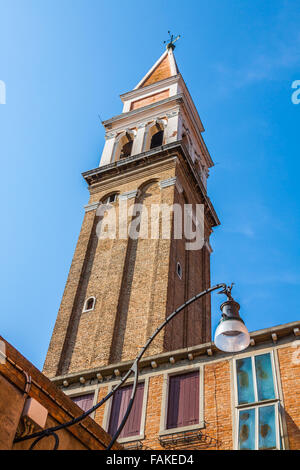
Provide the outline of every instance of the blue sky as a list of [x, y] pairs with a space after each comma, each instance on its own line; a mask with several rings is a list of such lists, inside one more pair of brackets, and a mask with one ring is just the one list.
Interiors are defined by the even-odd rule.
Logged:
[[[42, 368], [83, 217], [83, 206], [88, 200], [88, 192], [81, 172], [97, 167], [102, 149], [104, 132], [98, 117], [106, 119], [121, 112], [121, 102], [117, 95], [132, 89], [162, 53], [168, 29], [183, 36], [175, 51], [177, 62], [191, 93], [205, 127], [205, 140], [216, 166], [212, 168], [207, 188], [222, 223], [212, 235], [212, 283], [235, 281], [234, 295], [241, 304], [241, 311], [250, 331], [299, 319], [300, 255], [299, 230], [299, 149], [300, 105], [291, 104], [292, 82], [300, 79], [300, 6], [298, 1], [260, 0], [187, 0], [152, 0], [151, 4], [134, 0], [109, 2], [98, 0], [0, 0], [0, 79], [6, 83], [7, 102], [0, 106], [0, 132], [2, 227], [0, 234], [1, 264], [0, 284], [2, 295], [1, 334], [38, 367]], [[213, 327], [217, 322], [220, 297], [213, 295]]]

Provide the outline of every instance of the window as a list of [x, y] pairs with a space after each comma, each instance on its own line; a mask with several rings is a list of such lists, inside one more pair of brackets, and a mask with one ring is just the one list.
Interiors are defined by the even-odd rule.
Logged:
[[162, 130], [160, 130], [153, 135], [151, 139], [150, 148], [151, 149], [161, 146], [163, 143], [163, 139], [164, 131]]
[[85, 312], [93, 310], [95, 306], [95, 301], [96, 301], [95, 297], [91, 297], [89, 298], [85, 301], [84, 311], [83, 309], [84, 313]]
[[182, 279], [182, 270], [181, 265], [178, 261], [177, 264], [177, 274], [180, 279]]
[[[132, 391], [132, 385], [122, 387], [114, 393], [110, 416], [110, 420], [108, 430], [108, 432], [112, 437], [117, 430], [123, 418], [128, 406]], [[144, 383], [138, 383], [135, 398], [131, 411], [124, 427], [120, 435], [120, 438], [135, 437], [140, 435], [141, 429], [142, 410], [144, 393]]]
[[241, 450], [249, 450], [280, 449], [279, 409], [279, 400], [277, 394], [273, 360], [273, 355], [266, 353], [235, 360], [236, 368], [237, 413], [238, 428], [237, 447]]
[[72, 401], [78, 405], [82, 410], [86, 411], [93, 407], [93, 403], [94, 397], [94, 393], [91, 393], [87, 394], [74, 397], [70, 397]]
[[112, 194], [106, 197], [102, 202], [102, 204], [106, 204], [113, 203], [117, 201], [117, 195], [118, 197], [117, 193], [113, 193], [115, 194]]
[[193, 372], [169, 377], [168, 403], [167, 418], [166, 425], [167, 429], [179, 428], [199, 424], [199, 371], [195, 371]]
[[130, 156], [132, 151], [133, 143], [135, 136], [135, 132], [132, 130], [128, 129], [123, 131], [117, 136], [115, 140], [113, 153], [112, 157], [112, 161], [116, 162], [123, 158]]

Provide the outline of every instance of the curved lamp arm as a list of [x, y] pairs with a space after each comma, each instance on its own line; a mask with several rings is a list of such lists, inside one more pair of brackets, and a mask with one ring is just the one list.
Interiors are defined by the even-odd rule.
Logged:
[[113, 437], [106, 450], [110, 450], [120, 434], [125, 424], [133, 405], [138, 382], [138, 368], [139, 362], [149, 346], [161, 330], [180, 312], [195, 301], [213, 291], [218, 289], [223, 288], [223, 291], [219, 292], [228, 295], [228, 288], [226, 284], [221, 283], [207, 289], [191, 298], [179, 307], [167, 317], [164, 321], [154, 332], [148, 340], [145, 345], [138, 354], [130, 369], [115, 387], [98, 403], [78, 417], [73, 419], [66, 423], [55, 426], [32, 434], [24, 437], [15, 439], [15, 443], [26, 440], [36, 438], [34, 442], [31, 445], [30, 450], [32, 450], [39, 441], [45, 437], [53, 435], [55, 439], [55, 444], [54, 451], [58, 448], [59, 439], [56, 433], [58, 431], [69, 427], [80, 422], [104, 404], [126, 381], [134, 373], [134, 383], [129, 403], [127, 409], [120, 425]]

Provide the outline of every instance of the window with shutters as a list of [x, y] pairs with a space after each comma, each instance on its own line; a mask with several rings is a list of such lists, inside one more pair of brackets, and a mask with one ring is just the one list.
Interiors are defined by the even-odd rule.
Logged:
[[93, 407], [94, 395], [94, 393], [90, 393], [88, 394], [80, 395], [78, 396], [70, 397], [72, 401], [78, 405], [82, 410], [86, 411]]
[[187, 428], [194, 427], [200, 424], [199, 414], [200, 408], [200, 383], [199, 370], [178, 375], [173, 375], [169, 376], [168, 387], [168, 395], [167, 414], [165, 422], [165, 430], [171, 430], [177, 428]]
[[280, 406], [277, 385], [273, 352], [258, 354], [234, 360], [235, 374], [236, 406], [237, 434], [237, 441], [236, 448], [240, 450], [269, 450], [281, 448], [281, 428], [279, 406]]
[[[138, 383], [135, 398], [131, 411], [124, 427], [118, 439], [132, 438], [136, 438], [141, 435], [142, 413], [143, 409], [144, 389], [144, 383]], [[108, 432], [112, 437], [117, 430], [124, 416], [128, 406], [132, 391], [132, 385], [125, 386], [116, 391], [113, 397], [111, 408], [108, 430]]]

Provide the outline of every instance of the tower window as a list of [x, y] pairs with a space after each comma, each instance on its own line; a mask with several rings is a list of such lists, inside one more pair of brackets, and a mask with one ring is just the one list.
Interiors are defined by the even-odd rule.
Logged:
[[180, 263], [178, 261], [176, 267], [177, 274], [180, 279], [182, 279], [182, 268]]
[[161, 146], [163, 142], [163, 138], [164, 132], [163, 130], [160, 130], [153, 135], [151, 139], [150, 148], [151, 149]]
[[122, 150], [121, 148], [120, 159], [125, 158], [131, 155], [132, 148], [133, 144], [133, 140], [131, 140], [129, 141], [123, 145]]
[[85, 302], [85, 304], [83, 312], [85, 312], [93, 310], [95, 306], [95, 301], [96, 301], [95, 297], [92, 297], [88, 298]]
[[106, 197], [102, 202], [103, 204], [107, 204], [116, 202], [117, 198], [117, 193], [113, 193], [115, 194], [112, 194]]

